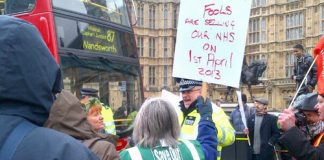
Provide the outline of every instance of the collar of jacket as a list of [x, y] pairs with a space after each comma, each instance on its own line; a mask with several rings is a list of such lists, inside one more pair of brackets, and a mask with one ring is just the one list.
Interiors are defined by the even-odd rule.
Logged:
[[197, 100], [193, 101], [195, 102], [192, 102], [188, 108], [188, 109], [184, 106], [184, 102], [182, 101], [180, 101], [180, 105], [179, 105], [181, 109], [182, 113], [183, 112], [185, 118], [189, 113], [190, 113], [196, 109], [197, 107], [196, 108]]

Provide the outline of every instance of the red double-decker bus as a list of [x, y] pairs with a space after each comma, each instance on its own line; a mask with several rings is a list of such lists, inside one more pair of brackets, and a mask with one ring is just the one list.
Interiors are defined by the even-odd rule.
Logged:
[[128, 126], [128, 122], [118, 122], [124, 119], [141, 105], [143, 98], [142, 84], [139, 60], [137, 57], [134, 32], [130, 23], [127, 4], [124, 0], [0, 0], [0, 13], [15, 16], [33, 23], [39, 30], [44, 40], [56, 61], [60, 64], [63, 74], [64, 88], [69, 90], [73, 93], [80, 97], [80, 89], [84, 87], [98, 89], [100, 100], [104, 103], [109, 105], [113, 109], [116, 122], [117, 133], [122, 133]]

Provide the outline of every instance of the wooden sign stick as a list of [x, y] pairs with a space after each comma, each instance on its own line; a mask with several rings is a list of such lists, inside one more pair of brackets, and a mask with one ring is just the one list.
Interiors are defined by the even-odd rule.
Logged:
[[207, 82], [203, 82], [202, 84], [202, 88], [201, 95], [204, 99], [205, 101], [207, 97], [208, 86], [208, 83]]

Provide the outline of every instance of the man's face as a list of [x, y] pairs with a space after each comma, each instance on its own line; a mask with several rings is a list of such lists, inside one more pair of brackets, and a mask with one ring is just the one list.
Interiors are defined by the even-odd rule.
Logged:
[[84, 104], [89, 101], [89, 98], [91, 97], [87, 96], [82, 96], [82, 99], [79, 101], [83, 104]]
[[319, 108], [318, 109], [319, 116], [322, 121], [324, 121], [324, 98], [320, 95], [318, 95], [317, 100], [318, 102], [315, 108]]
[[201, 87], [199, 86], [198, 86], [194, 87], [194, 88], [190, 90], [184, 91], [181, 92], [183, 101], [184, 103], [185, 108], [188, 108], [192, 102], [194, 102], [197, 98], [197, 97], [201, 95]]
[[318, 113], [313, 111], [303, 111], [304, 116], [305, 114], [307, 124], [313, 124], [321, 120], [320, 119], [320, 118]]
[[266, 105], [260, 103], [256, 101], [254, 102], [256, 109], [257, 112], [262, 112], [266, 110]]
[[298, 48], [293, 48], [293, 54], [297, 57], [301, 57], [303, 53], [303, 50]]

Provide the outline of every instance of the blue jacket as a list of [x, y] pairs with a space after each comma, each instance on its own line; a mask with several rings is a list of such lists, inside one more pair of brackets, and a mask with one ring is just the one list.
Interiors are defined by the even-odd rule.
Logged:
[[210, 121], [206, 120], [200, 120], [198, 127], [198, 134], [197, 139], [200, 143], [203, 151], [205, 155], [205, 159], [208, 160], [216, 160], [217, 158], [217, 147], [218, 143], [217, 138], [217, 130], [214, 123]]
[[[236, 132], [243, 132], [243, 131], [245, 127], [242, 121], [241, 114], [239, 108], [239, 106], [238, 106], [231, 112], [230, 117], [230, 121], [234, 128]], [[246, 121], [249, 118], [252, 113], [253, 109], [251, 108], [246, 104], [243, 105]]]
[[61, 90], [62, 81], [59, 67], [54, 60], [42, 39], [36, 28], [28, 22], [9, 16], [0, 16], [0, 108], [0, 151], [4, 145], [3, 145], [16, 127], [23, 122], [27, 122], [36, 127], [25, 136], [19, 144], [12, 157], [13, 160], [25, 160], [78, 159], [82, 160], [87, 159], [91, 160], [97, 158], [92, 152], [79, 142], [73, 138], [62, 133], [46, 128], [42, 127], [48, 117], [50, 108], [54, 101], [55, 94]]

